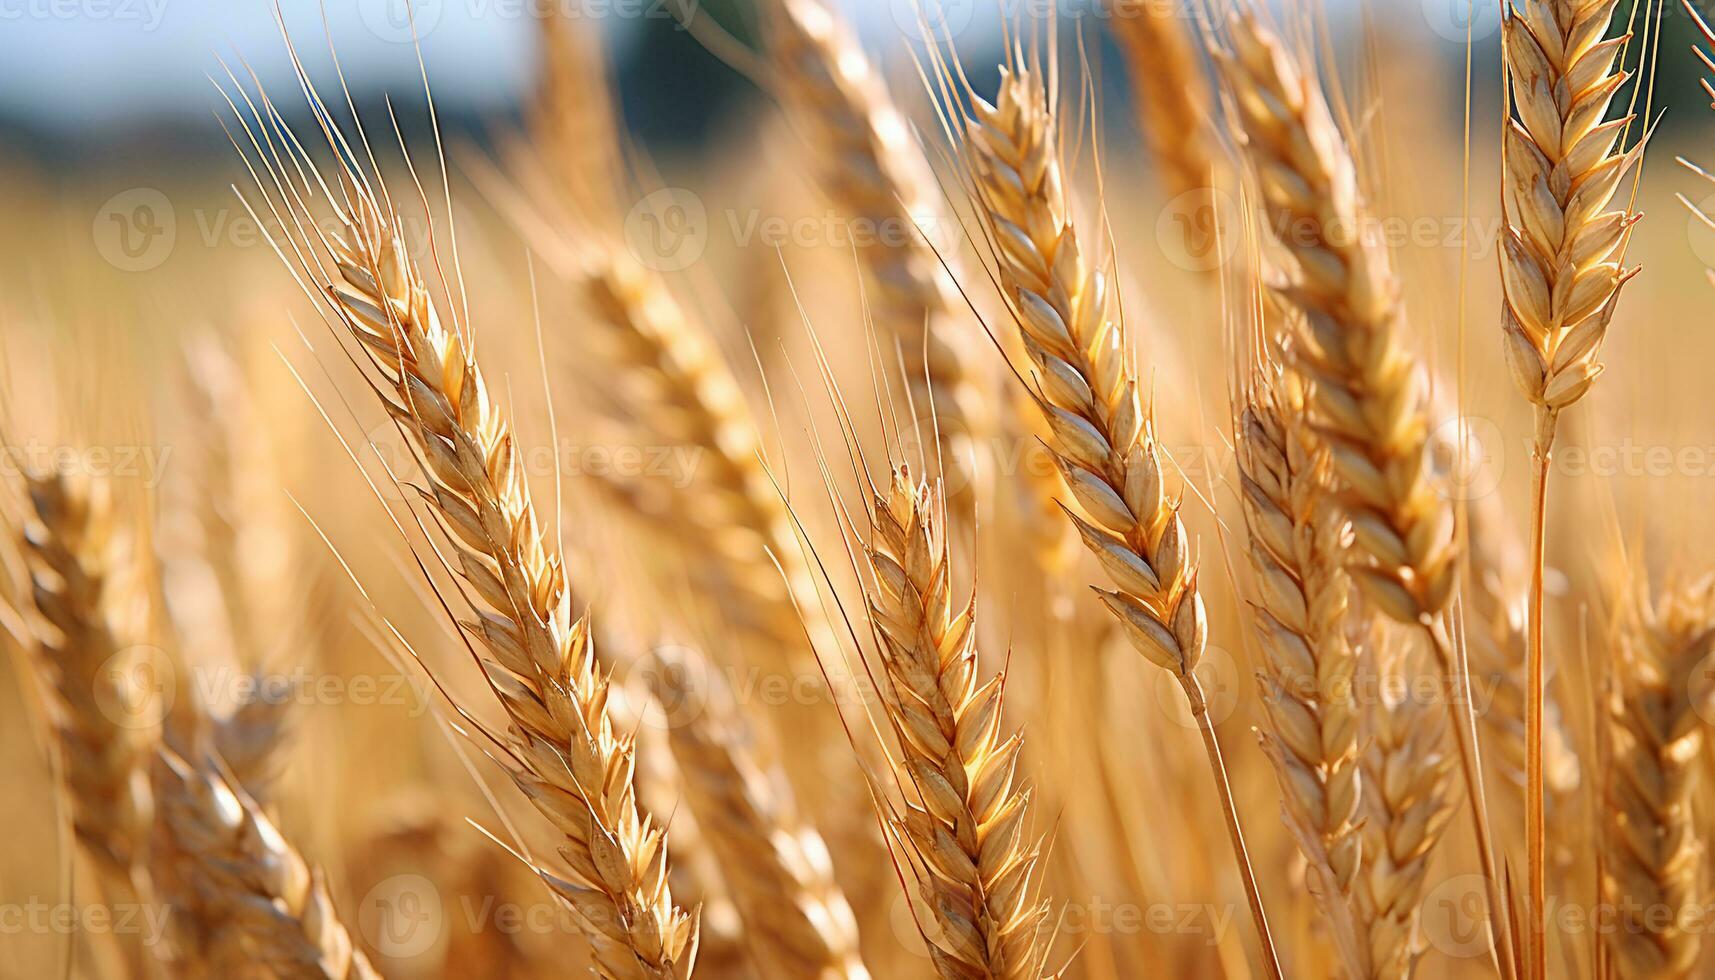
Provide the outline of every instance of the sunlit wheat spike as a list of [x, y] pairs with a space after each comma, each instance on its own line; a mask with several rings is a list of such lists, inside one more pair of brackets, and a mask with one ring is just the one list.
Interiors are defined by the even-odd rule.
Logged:
[[1609, 108], [1631, 74], [1616, 65], [1632, 35], [1610, 33], [1618, 0], [1531, 0], [1509, 4], [1504, 29], [1504, 59], [1514, 111], [1506, 126], [1502, 183], [1505, 224], [1500, 262], [1504, 289], [1503, 320], [1506, 356], [1516, 384], [1543, 417], [1550, 417], [1580, 399], [1603, 370], [1598, 358], [1621, 288], [1637, 272], [1622, 265], [1623, 244], [1638, 215], [1625, 206], [1611, 207], [1626, 174], [1643, 154], [1644, 140], [1624, 145], [1636, 117], [1626, 113], [1610, 118]]
[[1427, 423], [1419, 367], [1408, 349], [1400, 286], [1391, 270], [1384, 244], [1372, 234], [1353, 159], [1318, 83], [1248, 4], [1239, 4], [1226, 21], [1226, 47], [1214, 53], [1234, 110], [1234, 121], [1276, 242], [1292, 259], [1289, 280], [1280, 287], [1283, 297], [1303, 315], [1301, 342], [1294, 347], [1293, 366], [1310, 382], [1308, 405], [1319, 434], [1329, 444], [1331, 468], [1353, 526], [1353, 578], [1376, 606], [1393, 618], [1413, 624], [1445, 607], [1456, 581], [1452, 511], [1424, 478]]
[[[782, 77], [782, 96], [796, 128], [806, 136], [816, 153], [816, 173], [827, 196], [854, 221], [854, 232], [873, 239], [855, 250], [876, 285], [868, 300], [891, 357], [895, 344], [909, 371], [911, 406], [924, 437], [942, 436], [942, 468], [965, 473], [975, 442], [984, 439], [993, 413], [983, 404], [981, 350], [973, 349], [974, 326], [959, 314], [967, 308], [943, 264], [954, 256], [959, 226], [945, 207], [924, 154], [860, 45], [824, 0], [773, 0], [766, 6], [773, 61]], [[941, 255], [924, 240], [926, 234], [936, 241]], [[958, 483], [961, 493], [968, 485], [968, 472]]]
[[1612, 754], [1606, 773], [1601, 890], [1604, 904], [1620, 918], [1605, 939], [1623, 978], [1678, 978], [1693, 975], [1700, 952], [1700, 931], [1687, 925], [1686, 915], [1707, 905], [1704, 826], [1694, 813], [1715, 691], [1709, 679], [1709, 658], [1715, 650], [1715, 581], [1705, 578], [1670, 588], [1654, 600], [1642, 593], [1630, 597], [1618, 628], [1607, 717]]
[[833, 878], [829, 853], [820, 835], [800, 818], [783, 774], [762, 764], [755, 749], [756, 736], [715, 667], [698, 654], [683, 650], [662, 656], [662, 668], [651, 676], [668, 713], [669, 735], [691, 805], [742, 915], [748, 942], [769, 976], [830, 980], [866, 980], [870, 976], [858, 955], [857, 926], [851, 908]]
[[[442, 530], [449, 565], [462, 585], [472, 617], [460, 624], [475, 644], [490, 691], [507, 716], [509, 728], [496, 736], [501, 760], [521, 790], [562, 835], [559, 851], [566, 868], [539, 868], [543, 880], [571, 907], [594, 948], [598, 973], [614, 980], [686, 977], [695, 957], [696, 920], [672, 903], [664, 830], [639, 814], [633, 789], [633, 739], [617, 731], [607, 712], [608, 680], [597, 662], [587, 618], [576, 618], [560, 550], [539, 520], [514, 434], [473, 357], [468, 324], [444, 324], [384, 191], [376, 191], [345, 148], [329, 204], [336, 214], [333, 233], [288, 243], [299, 258], [298, 275], [321, 290], [332, 312], [361, 349], [354, 355], [370, 365], [369, 385], [414, 449], [422, 480], [424, 505]], [[268, 191], [288, 182], [287, 165], [253, 147], [274, 170], [256, 186], [267, 205], [292, 211], [297, 229], [314, 223], [300, 198], [268, 199]], [[332, 146], [346, 147], [343, 136], [324, 118], [324, 134]], [[322, 107], [307, 79], [306, 96]]]
[[1039, 902], [1039, 842], [1030, 826], [1030, 793], [1019, 786], [1016, 773], [1023, 737], [1001, 723], [1006, 674], [980, 678], [976, 645], [975, 599], [963, 604], [954, 596], [939, 491], [915, 481], [906, 466], [895, 466], [886, 487], [875, 491], [865, 553], [870, 574], [863, 587], [884, 676], [883, 704], [900, 745], [895, 778], [905, 801], [894, 819], [896, 835], [908, 853], [922, 903], [935, 919], [929, 954], [939, 975], [950, 980], [1042, 977], [1051, 937], [1042, 931], [1047, 908]]
[[1421, 951], [1420, 920], [1429, 862], [1457, 808], [1458, 792], [1453, 773], [1459, 759], [1447, 750], [1447, 716], [1438, 706], [1423, 699], [1415, 680], [1422, 675], [1422, 657], [1377, 639], [1371, 643], [1383, 697], [1366, 714], [1368, 725], [1363, 804], [1364, 865], [1359, 881], [1360, 902], [1370, 922], [1370, 975], [1380, 978], [1411, 977]]
[[1258, 679], [1271, 726], [1260, 737], [1284, 793], [1284, 819], [1316, 876], [1311, 887], [1347, 968], [1354, 976], [1371, 977], [1368, 919], [1357, 906], [1355, 894], [1361, 863], [1359, 726], [1361, 716], [1356, 697], [1357, 657], [1346, 636], [1350, 584], [1341, 566], [1349, 530], [1326, 493], [1326, 452], [1305, 427], [1301, 388], [1270, 364], [1253, 368], [1247, 400], [1235, 425], [1241, 499], [1249, 533], [1248, 555], [1256, 578], [1254, 624], [1264, 659]]
[[161, 898], [168, 903], [180, 955], [203, 976], [264, 976], [305, 980], [362, 980], [379, 977], [339, 919], [320, 872], [312, 868], [261, 809], [213, 764], [194, 765], [163, 746], [151, 761], [160, 810], [150, 856]]
[[25, 476], [29, 505], [19, 543], [26, 560], [37, 623], [38, 662], [55, 692], [52, 716], [58, 732], [78, 840], [105, 870], [121, 882], [134, 881], [151, 814], [148, 757], [159, 738], [163, 692], [150, 687], [165, 680], [154, 673], [162, 665], [139, 644], [147, 602], [132, 580], [120, 529], [116, 525], [111, 484], [101, 477], [51, 472]]

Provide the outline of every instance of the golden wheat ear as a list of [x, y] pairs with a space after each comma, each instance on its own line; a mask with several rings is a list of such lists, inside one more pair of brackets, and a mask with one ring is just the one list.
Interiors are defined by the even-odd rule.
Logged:
[[160, 803], [151, 859], [161, 898], [170, 905], [180, 963], [210, 976], [258, 975], [339, 980], [376, 980], [380, 978], [338, 918], [320, 871], [310, 866], [260, 808], [212, 760], [196, 765], [163, 746], [153, 758], [153, 783]]
[[[438, 529], [435, 554], [456, 586], [430, 578], [461, 630], [508, 725], [503, 732], [476, 726], [522, 792], [560, 834], [560, 863], [537, 868], [541, 877], [569, 908], [594, 948], [598, 974], [613, 980], [665, 980], [689, 976], [696, 954], [697, 919], [675, 905], [669, 888], [666, 833], [638, 811], [633, 783], [634, 741], [616, 728], [608, 712], [608, 679], [598, 662], [587, 619], [576, 618], [562, 555], [537, 516], [523, 461], [506, 415], [491, 394], [473, 354], [474, 335], [467, 320], [444, 321], [408, 244], [382, 178], [361, 171], [343, 132], [300, 69], [301, 87], [316, 113], [328, 151], [336, 157], [335, 192], [328, 189], [314, 161], [278, 119], [264, 95], [256, 126], [234, 107], [248, 145], [239, 145], [257, 176], [253, 207], [288, 216], [288, 239], [274, 244], [301, 282], [323, 301], [335, 328], [349, 336], [348, 353], [366, 372], [367, 385], [413, 449], [423, 485], [416, 519]], [[327, 196], [335, 230], [323, 235], [302, 192], [303, 183]], [[314, 178], [294, 185], [289, 178], [301, 172]], [[444, 292], [463, 296], [462, 283]]]
[[1687, 911], [1704, 908], [1708, 900], [1704, 864], [1707, 842], [1694, 813], [1715, 692], [1707, 680], [1710, 658], [1715, 652], [1715, 580], [1706, 578], [1677, 585], [1654, 598], [1642, 593], [1631, 596], [1615, 634], [1613, 684], [1605, 721], [1612, 753], [1606, 769], [1601, 888], [1604, 906], [1622, 918], [1606, 935], [1606, 948], [1624, 977], [1684, 978], [1695, 972], [1701, 950], [1700, 931], [1688, 927]]

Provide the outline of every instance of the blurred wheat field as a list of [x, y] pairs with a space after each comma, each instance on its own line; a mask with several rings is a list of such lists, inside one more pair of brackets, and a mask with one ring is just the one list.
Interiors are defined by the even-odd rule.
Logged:
[[[422, 83], [373, 97], [337, 43], [279, 23], [286, 74], [251, 73], [246, 50], [209, 53], [211, 142], [63, 169], [22, 146], [0, 155], [0, 442], [0, 634], [8, 838], [0, 848], [0, 977], [123, 977], [1691, 977], [1708, 975], [1715, 583], [1705, 520], [1715, 466], [1701, 326], [1715, 255], [1706, 179], [1712, 42], [1694, 5], [1586, 0], [1391, 5], [1124, 0], [1071, 4], [894, 3], [884, 13], [810, 0], [684, 6], [638, 27], [683, 36], [628, 68], [601, 11], [574, 0], [525, 15], [537, 61], [517, 111], [442, 116], [432, 54], [395, 44]], [[667, 87], [714, 73], [742, 90], [684, 139], [627, 113], [626, 79]]]

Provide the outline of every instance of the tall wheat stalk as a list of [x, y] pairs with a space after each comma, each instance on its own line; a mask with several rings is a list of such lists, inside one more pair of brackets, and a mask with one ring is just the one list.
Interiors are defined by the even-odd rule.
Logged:
[[295, 273], [323, 296], [334, 319], [356, 341], [373, 393], [415, 450], [426, 510], [444, 535], [447, 567], [456, 575], [473, 618], [459, 621], [509, 727], [503, 732], [483, 731], [518, 787], [563, 836], [559, 850], [570, 876], [542, 867], [539, 875], [572, 910], [594, 948], [597, 972], [614, 980], [687, 977], [695, 957], [697, 921], [672, 903], [664, 830], [639, 814], [633, 784], [634, 740], [616, 729], [607, 711], [608, 680], [597, 661], [587, 617], [575, 618], [562, 555], [538, 519], [523, 461], [506, 417], [491, 395], [473, 356], [469, 323], [445, 324], [409, 251], [385, 185], [372, 185], [312, 84], [300, 73], [301, 87], [315, 110], [327, 145], [339, 160], [334, 189], [316, 178], [334, 213], [334, 234], [303, 231], [317, 226], [292, 178], [298, 172], [320, 174], [295, 137], [274, 135], [282, 125], [264, 100], [265, 122], [255, 126], [234, 106], [248, 146], [257, 200], [294, 236], [274, 246], [295, 256]]
[[1133, 373], [1126, 325], [1112, 313], [1106, 275], [1076, 226], [1060, 165], [1055, 96], [1043, 68], [1016, 54], [1003, 68], [998, 98], [991, 104], [967, 88], [957, 92], [954, 73], [943, 64], [943, 96], [955, 109], [947, 124], [957, 137], [969, 171], [969, 190], [991, 246], [998, 279], [1029, 360], [1031, 393], [1051, 432], [1048, 444], [1065, 485], [1090, 520], [1066, 512], [1117, 588], [1097, 591], [1137, 651], [1177, 679], [1201, 733], [1269, 975], [1279, 976], [1279, 967], [1201, 681], [1195, 672], [1205, 646], [1207, 625], [1191, 542], [1178, 515], [1178, 501], [1168, 496], [1151, 417]]
[[1157, 167], [1161, 168], [1163, 189], [1171, 196], [1209, 191], [1212, 186], [1217, 161], [1207, 119], [1213, 105], [1213, 94], [1194, 43], [1192, 5], [1160, 0], [1109, 0], [1109, 12], [1130, 72], [1134, 106]]
[[1610, 208], [1627, 171], [1643, 155], [1644, 140], [1627, 149], [1623, 142], [1635, 118], [1630, 112], [1608, 120], [1609, 106], [1631, 75], [1615, 66], [1631, 35], [1609, 36], [1617, 3], [1607, 0], [1562, 0], [1552, 3], [1505, 4], [1503, 56], [1512, 110], [1504, 124], [1502, 199], [1505, 228], [1500, 263], [1504, 292], [1502, 325], [1507, 361], [1516, 385], [1535, 408], [1531, 530], [1531, 584], [1527, 610], [1528, 681], [1526, 827], [1532, 944], [1528, 960], [1533, 980], [1545, 976], [1547, 955], [1543, 743], [1543, 582], [1548, 474], [1559, 414], [1583, 397], [1603, 369], [1598, 357], [1622, 287], [1638, 270], [1623, 267], [1624, 243], [1638, 216], [1626, 206]]

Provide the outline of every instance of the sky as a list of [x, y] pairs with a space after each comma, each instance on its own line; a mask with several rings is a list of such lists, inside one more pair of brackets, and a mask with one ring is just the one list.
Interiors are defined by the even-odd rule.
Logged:
[[[289, 65], [270, 0], [0, 0], [0, 115], [66, 136], [92, 132], [123, 120], [214, 111], [219, 102], [208, 76], [222, 73], [221, 63], [250, 65], [271, 85], [290, 84]], [[644, 28], [661, 29], [670, 20], [669, 3], [712, 3], [716, 0], [280, 0], [290, 33], [312, 63], [327, 64], [327, 38], [331, 37], [353, 89], [417, 90], [419, 67], [411, 45], [413, 22], [439, 99], [450, 109], [482, 109], [514, 103], [531, 78], [534, 51], [530, 15], [538, 4], [561, 4], [599, 22], [620, 55]], [[842, 0], [848, 14], [872, 43], [916, 32], [915, 4], [958, 33], [961, 43], [993, 32], [1000, 8], [1026, 15], [1055, 7], [1065, 16], [1090, 15], [1102, 0]], [[1463, 38], [1462, 15], [1468, 0], [1367, 0], [1408, 9], [1431, 29]], [[1479, 33], [1487, 33], [1489, 18], [1479, 15]]]

